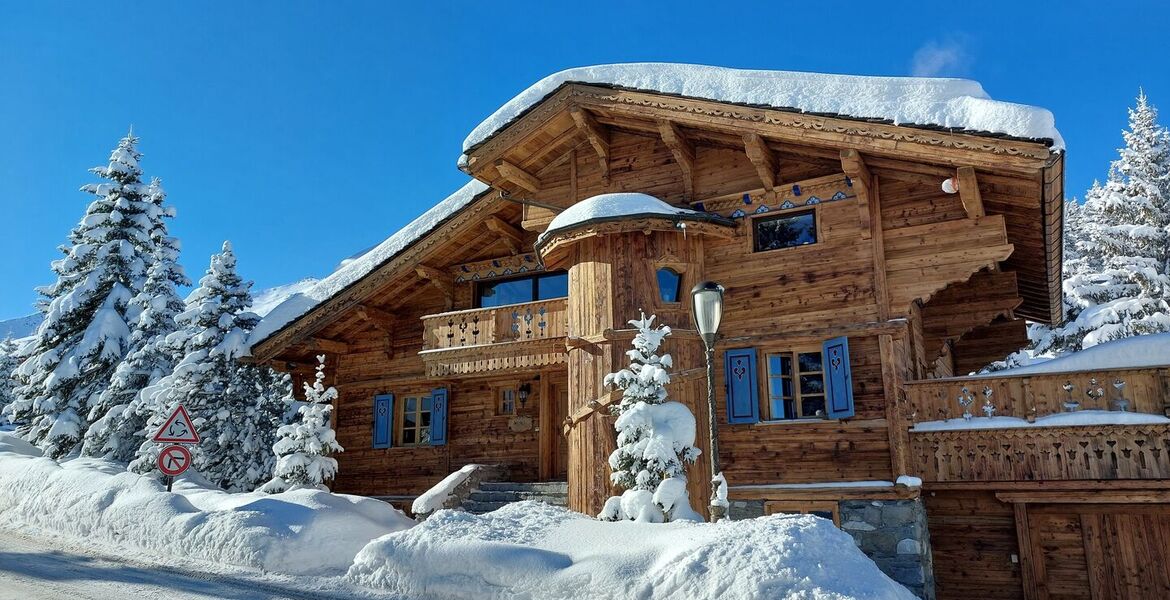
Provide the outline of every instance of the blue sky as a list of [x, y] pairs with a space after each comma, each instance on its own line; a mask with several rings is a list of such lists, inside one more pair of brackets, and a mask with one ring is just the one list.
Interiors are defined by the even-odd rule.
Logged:
[[937, 75], [975, 78], [995, 98], [1051, 108], [1068, 146], [1066, 191], [1079, 196], [1093, 179], [1103, 177], [1119, 143], [1127, 107], [1142, 85], [1153, 101], [1170, 111], [1170, 42], [1162, 30], [1170, 9], [1152, 2], [981, 2], [976, 5], [890, 2], [633, 3], [377, 2], [119, 3], [1, 1], [4, 17], [0, 25], [0, 176], [4, 226], [0, 231], [0, 319], [31, 313], [35, 286], [53, 281], [47, 265], [89, 201], [77, 188], [93, 179], [86, 169], [101, 164], [131, 123], [140, 138], [146, 175], [161, 177], [179, 214], [171, 229], [184, 242], [183, 264], [196, 280], [224, 238], [234, 241], [242, 274], [262, 288], [329, 273], [339, 260], [381, 240], [466, 181], [454, 166], [464, 137], [480, 120], [535, 80], [566, 67], [613, 62], [660, 61], [872, 75]]

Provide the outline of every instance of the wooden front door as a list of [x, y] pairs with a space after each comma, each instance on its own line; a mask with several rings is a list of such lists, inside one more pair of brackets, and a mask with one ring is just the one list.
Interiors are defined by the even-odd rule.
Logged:
[[1042, 600], [1161, 600], [1170, 598], [1170, 504], [1028, 504], [1026, 510], [1027, 542], [1031, 548], [1030, 568], [1025, 579], [1026, 597]]
[[567, 480], [568, 460], [568, 441], [563, 432], [563, 423], [568, 414], [568, 388], [565, 374], [545, 374], [542, 378], [540, 405], [540, 432], [539, 436], [540, 462], [539, 477], [545, 481], [563, 481]]

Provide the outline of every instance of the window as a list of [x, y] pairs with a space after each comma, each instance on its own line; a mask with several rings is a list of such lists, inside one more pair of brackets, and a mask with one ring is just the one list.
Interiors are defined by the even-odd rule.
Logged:
[[568, 293], [568, 281], [566, 272], [561, 271], [510, 279], [476, 283], [475, 300], [476, 307], [484, 308], [566, 297]]
[[755, 218], [753, 222], [754, 248], [756, 252], [814, 244], [817, 240], [816, 214], [814, 210], [795, 213], [780, 214], [773, 216]]
[[771, 353], [767, 355], [767, 400], [762, 409], [766, 420], [817, 418], [825, 418], [825, 380], [822, 362], [822, 354], [820, 348], [814, 349]]
[[677, 271], [669, 267], [662, 267], [657, 270], [657, 280], [660, 300], [665, 303], [676, 303], [680, 301], [682, 279], [682, 275]]
[[401, 404], [402, 408], [399, 431], [399, 445], [404, 446], [430, 445], [431, 441], [431, 417], [432, 399], [429, 395], [419, 397], [406, 397]]
[[765, 515], [778, 514], [809, 514], [814, 516], [831, 520], [836, 526], [840, 527], [839, 508], [837, 502], [812, 502], [790, 501], [767, 501], [765, 505]]
[[497, 405], [498, 415], [513, 415], [516, 411], [517, 390], [514, 388], [498, 388], [497, 393]]

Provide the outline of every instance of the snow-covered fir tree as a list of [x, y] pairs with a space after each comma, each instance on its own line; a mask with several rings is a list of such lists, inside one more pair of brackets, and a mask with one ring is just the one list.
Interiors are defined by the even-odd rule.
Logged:
[[58, 281], [37, 290], [44, 296], [39, 306], [43, 318], [26, 358], [16, 371], [15, 399], [4, 411], [13, 421], [20, 423], [19, 433], [54, 459], [76, 451], [88, 427], [87, 414], [107, 387], [119, 362], [123, 359], [130, 345], [132, 314], [131, 301], [143, 287], [152, 250], [150, 234], [152, 205], [147, 184], [142, 184], [137, 138], [127, 135], [112, 152], [107, 166], [90, 170], [108, 181], [81, 187], [95, 197], [79, 224], [69, 233], [69, 244], [61, 247], [64, 257], [51, 263]]
[[263, 491], [274, 493], [305, 488], [327, 490], [325, 482], [333, 478], [337, 470], [337, 461], [331, 455], [343, 451], [331, 426], [330, 416], [338, 394], [335, 388], [325, 386], [325, 355], [319, 355], [314, 384], [304, 383], [305, 401], [297, 410], [299, 417], [293, 422], [279, 428], [277, 441], [272, 448], [277, 458], [273, 479], [263, 486]]
[[998, 368], [1027, 364], [1034, 357], [1050, 357], [1087, 348], [1106, 341], [1148, 333], [1170, 331], [1170, 131], [1158, 124], [1156, 109], [1141, 92], [1135, 108], [1129, 110], [1129, 129], [1123, 132], [1125, 146], [1119, 150], [1119, 158], [1112, 163], [1105, 185], [1094, 183], [1082, 207], [1074, 202], [1065, 204], [1065, 237], [1063, 281], [1065, 324], [1055, 328], [1033, 323], [1029, 328], [1030, 347], [992, 366]]
[[[183, 355], [171, 373], [143, 391], [151, 412], [145, 430], [148, 434], [156, 430], [179, 403], [185, 406], [201, 436], [201, 441], [194, 454], [193, 466], [207, 479], [229, 491], [251, 490], [249, 485], [261, 477], [258, 473], [249, 477], [247, 471], [261, 448], [256, 441], [254, 424], [258, 416], [259, 398], [254, 388], [240, 373], [239, 358], [248, 355], [247, 337], [258, 321], [258, 317], [247, 310], [251, 303], [250, 282], [242, 280], [236, 270], [236, 259], [229, 242], [225, 242], [221, 253], [212, 256], [210, 267], [188, 299], [185, 310], [176, 317], [180, 330], [167, 337], [167, 344], [183, 349]], [[146, 440], [140, 447], [130, 467], [134, 472], [147, 473], [155, 471], [158, 445]]]
[[[18, 355], [18, 346], [9, 336], [0, 342], [0, 415], [2, 415], [4, 407], [13, 401], [14, 397], [15, 381], [13, 377], [13, 373], [20, 363], [20, 359]], [[8, 421], [0, 416], [0, 425]]]
[[655, 316], [648, 317], [643, 313], [639, 319], [629, 321], [638, 331], [627, 354], [631, 365], [605, 377], [604, 384], [615, 386], [623, 391], [622, 401], [611, 410], [616, 415], [617, 449], [610, 455], [611, 481], [627, 490], [620, 496], [610, 497], [598, 518], [609, 520], [627, 519], [652, 522], [668, 520], [703, 520], [692, 508], [686, 490], [686, 467], [695, 462], [701, 452], [694, 446], [697, 422], [689, 409], [681, 403], [670, 401], [665, 387], [670, 381], [669, 370], [673, 364], [670, 354], [657, 355], [661, 342], [672, 332], [668, 326], [654, 327]]
[[124, 462], [131, 461], [144, 440], [144, 428], [150, 413], [147, 400], [141, 397], [141, 391], [169, 373], [178, 359], [174, 347], [166, 343], [166, 337], [177, 329], [175, 318], [186, 307], [176, 287], [191, 285], [178, 263], [179, 242], [169, 235], [165, 220], [174, 217], [174, 208], [165, 204], [166, 194], [157, 178], [149, 186], [151, 233], [154, 250], [143, 289], [131, 300], [129, 313], [136, 315], [130, 338], [130, 351], [116, 369], [110, 384], [90, 411], [89, 419], [92, 424], [86, 435], [82, 453], [88, 455], [101, 456]]

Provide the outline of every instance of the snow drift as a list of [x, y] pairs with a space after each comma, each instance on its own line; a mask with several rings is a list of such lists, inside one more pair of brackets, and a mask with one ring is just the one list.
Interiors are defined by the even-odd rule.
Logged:
[[558, 507], [523, 501], [481, 516], [443, 509], [415, 528], [375, 540], [359, 553], [347, 577], [355, 583], [386, 589], [413, 599], [559, 598], [639, 598], [787, 598], [800, 599], [913, 600], [914, 595], [882, 574], [856, 547], [851, 537], [827, 520], [801, 515], [780, 515], [716, 525], [693, 523], [650, 524], [630, 522], [605, 523]]
[[371, 499], [306, 489], [274, 495], [260, 493], [228, 494], [194, 476], [178, 479], [174, 493], [168, 493], [158, 481], [125, 471], [124, 465], [100, 459], [78, 458], [60, 464], [42, 456], [39, 450], [14, 435], [0, 432], [0, 519], [15, 524], [40, 528], [64, 535], [112, 544], [131, 545], [153, 555], [189, 558], [299, 575], [323, 575], [344, 573], [360, 549], [373, 538], [411, 527], [414, 522], [388, 504]]

